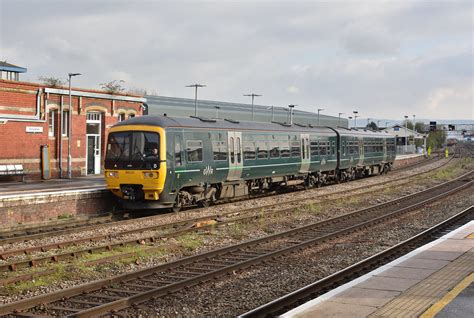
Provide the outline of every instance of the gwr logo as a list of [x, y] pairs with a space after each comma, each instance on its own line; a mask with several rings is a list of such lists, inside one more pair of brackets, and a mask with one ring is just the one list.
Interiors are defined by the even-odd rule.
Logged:
[[210, 166], [208, 166], [204, 168], [203, 171], [203, 175], [205, 176], [212, 175], [213, 173], [213, 168]]

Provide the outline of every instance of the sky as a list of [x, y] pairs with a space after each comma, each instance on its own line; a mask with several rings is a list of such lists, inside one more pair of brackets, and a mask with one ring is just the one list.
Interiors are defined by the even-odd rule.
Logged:
[[125, 88], [145, 90], [151, 94], [176, 97], [194, 98], [194, 89], [184, 86], [195, 83], [206, 84], [197, 92], [200, 99], [250, 103], [250, 98], [242, 95], [252, 93], [264, 95], [255, 99], [256, 104], [282, 106], [296, 104], [297, 109], [311, 111], [322, 108], [321, 114], [350, 116], [355, 109], [362, 118], [399, 119], [406, 115], [429, 119], [474, 119], [473, 92], [473, 24], [474, 6], [472, 1], [294, 1], [195, 1], [47, 0], [0, 0], [0, 59], [29, 69], [20, 79], [36, 82], [41, 75], [66, 79], [68, 72], [79, 72], [83, 75], [73, 79], [73, 86], [97, 89], [102, 83], [123, 79]]

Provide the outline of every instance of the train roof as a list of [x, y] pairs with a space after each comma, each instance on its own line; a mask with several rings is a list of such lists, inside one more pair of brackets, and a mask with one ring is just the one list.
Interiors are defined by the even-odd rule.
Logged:
[[394, 138], [395, 136], [391, 134], [386, 131], [375, 131], [368, 129], [351, 129], [340, 127], [338, 127], [334, 129], [342, 136], [352, 136], [373, 137], [379, 137]]
[[116, 124], [113, 127], [132, 125], [141, 125], [154, 126], [166, 128], [206, 128], [230, 130], [244, 130], [267, 131], [278, 131], [299, 132], [335, 134], [336, 131], [343, 136], [386, 137], [393, 137], [391, 134], [377, 131], [349, 129], [341, 127], [334, 128], [328, 127], [317, 127], [295, 123], [292, 126], [286, 123], [270, 122], [263, 122], [241, 121], [226, 119], [212, 119], [200, 117], [180, 117], [158, 116], [146, 115], [144, 116], [134, 117]]
[[179, 117], [157, 116], [146, 115], [144, 116], [135, 117], [118, 123], [112, 127], [131, 125], [143, 125], [156, 126], [166, 128], [182, 127], [193, 128], [206, 128], [236, 130], [281, 131], [300, 131], [309, 133], [313, 132], [335, 134], [334, 130], [328, 127], [314, 127], [306, 125], [297, 124], [290, 125], [285, 123], [269, 122], [264, 122], [240, 121], [228, 119], [211, 119], [199, 117]]

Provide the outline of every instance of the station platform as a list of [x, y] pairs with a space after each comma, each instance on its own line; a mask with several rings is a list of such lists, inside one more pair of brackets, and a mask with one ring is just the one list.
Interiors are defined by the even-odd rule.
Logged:
[[439, 239], [419, 248], [400, 258], [323, 295], [296, 308], [286, 313], [280, 317], [296, 317], [300, 318], [319, 317], [456, 317], [474, 317], [474, 221], [471, 222]]
[[0, 182], [0, 198], [8, 196], [16, 196], [29, 193], [27, 194], [50, 192], [77, 189], [105, 189], [105, 181], [102, 175], [91, 176], [68, 179], [59, 179], [41, 180], [22, 182]]

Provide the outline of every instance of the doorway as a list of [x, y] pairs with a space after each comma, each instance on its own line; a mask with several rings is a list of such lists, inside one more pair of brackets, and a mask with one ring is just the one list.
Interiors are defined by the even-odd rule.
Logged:
[[86, 157], [87, 161], [86, 165], [87, 175], [100, 174], [101, 172], [101, 128], [102, 114], [99, 112], [88, 112], [86, 115], [86, 123], [87, 153]]

